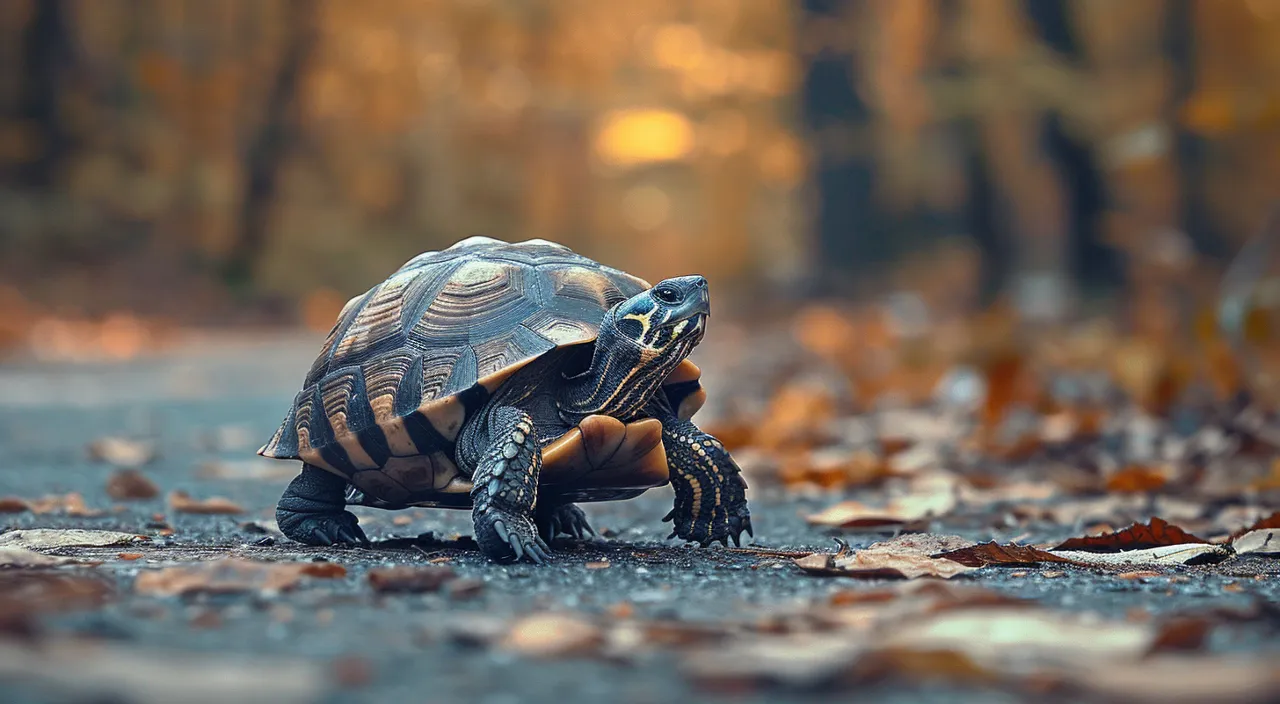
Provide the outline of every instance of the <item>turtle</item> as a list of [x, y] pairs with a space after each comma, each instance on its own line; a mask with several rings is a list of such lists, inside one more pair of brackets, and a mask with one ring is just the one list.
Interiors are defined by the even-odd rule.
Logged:
[[671, 536], [700, 544], [739, 542], [743, 532], [754, 536], [741, 470], [723, 444], [691, 421], [706, 399], [699, 368], [686, 358], [703, 338], [711, 309], [707, 280], [699, 274], [669, 278], [655, 285], [543, 239], [511, 243], [487, 237], [470, 237], [444, 250], [422, 253], [344, 307], [278, 430], [258, 454], [304, 463], [277, 503], [276, 520], [284, 536], [307, 545], [369, 544], [348, 504], [391, 509], [420, 506], [471, 510], [476, 543], [487, 557], [498, 562], [548, 560], [551, 541], [561, 535], [583, 538], [593, 533], [578, 503], [629, 499], [669, 483], [674, 489]]

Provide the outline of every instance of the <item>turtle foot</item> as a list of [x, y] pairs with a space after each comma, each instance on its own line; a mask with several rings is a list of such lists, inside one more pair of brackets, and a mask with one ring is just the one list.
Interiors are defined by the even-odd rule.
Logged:
[[516, 562], [525, 559], [540, 565], [550, 559], [548, 546], [539, 535], [532, 522], [525, 516], [504, 511], [495, 507], [491, 506], [486, 510], [474, 514], [474, 525], [477, 542], [485, 555], [498, 562]]
[[580, 539], [585, 539], [596, 534], [589, 524], [586, 516], [582, 509], [573, 504], [562, 504], [549, 509], [545, 513], [541, 512], [537, 515], [537, 525], [539, 534], [545, 542], [550, 543], [556, 536], [565, 535]]
[[282, 533], [287, 537], [303, 544], [323, 546], [336, 545], [369, 545], [369, 540], [358, 524], [358, 518], [350, 512], [303, 513], [277, 509], [277, 523]]

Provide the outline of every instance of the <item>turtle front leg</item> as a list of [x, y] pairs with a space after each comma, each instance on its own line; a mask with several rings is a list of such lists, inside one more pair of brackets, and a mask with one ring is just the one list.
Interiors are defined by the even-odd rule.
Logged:
[[533, 520], [542, 458], [532, 419], [528, 414], [514, 407], [501, 407], [488, 414], [487, 425], [473, 475], [473, 522], [477, 541], [485, 555], [497, 561], [517, 561], [526, 557], [539, 565], [549, 558], [547, 545], [539, 535]]
[[359, 526], [357, 517], [345, 509], [345, 494], [348, 483], [340, 477], [315, 466], [304, 464], [302, 472], [291, 482], [280, 499], [276, 511], [277, 526], [286, 537], [307, 545], [368, 544], [368, 539]]
[[671, 481], [675, 494], [674, 508], [662, 520], [674, 522], [671, 537], [697, 542], [704, 546], [716, 540], [727, 546], [729, 539], [739, 546], [742, 531], [754, 536], [745, 494], [746, 484], [740, 470], [721, 442], [686, 419], [671, 418], [663, 420], [663, 442], [671, 474]]

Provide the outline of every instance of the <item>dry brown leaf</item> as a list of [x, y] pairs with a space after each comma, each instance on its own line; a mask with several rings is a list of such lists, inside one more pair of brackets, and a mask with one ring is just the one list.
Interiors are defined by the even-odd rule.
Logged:
[[443, 566], [421, 567], [398, 566], [386, 568], [374, 568], [368, 572], [368, 582], [375, 591], [381, 593], [415, 593], [439, 591], [444, 585], [456, 579], [456, 574], [452, 568]]
[[204, 514], [220, 515], [225, 514], [231, 515], [245, 513], [245, 508], [225, 497], [212, 497], [205, 499], [195, 499], [185, 492], [176, 490], [171, 492], [168, 497], [168, 503], [170, 510], [181, 513]]
[[0, 567], [9, 568], [47, 567], [78, 562], [74, 558], [62, 557], [47, 555], [20, 547], [0, 545]]
[[116, 500], [143, 500], [155, 498], [159, 495], [159, 489], [155, 483], [136, 469], [121, 469], [112, 473], [107, 482], [106, 491], [109, 496]]
[[89, 444], [88, 453], [91, 459], [107, 463], [124, 468], [135, 468], [143, 466], [154, 460], [156, 456], [155, 444], [153, 442], [117, 437], [103, 437]]
[[1000, 545], [993, 542], [988, 542], [934, 555], [933, 557], [952, 560], [971, 567], [981, 567], [989, 565], [1030, 565], [1046, 562], [1053, 562], [1075, 564], [1070, 560], [1032, 546]]
[[38, 514], [61, 512], [71, 516], [88, 517], [94, 517], [104, 515], [103, 510], [91, 509], [86, 506], [83, 496], [75, 491], [64, 495], [47, 495], [41, 498], [30, 502], [31, 512]]
[[1112, 533], [1091, 537], [1070, 539], [1057, 546], [1054, 550], [1089, 551], [1124, 551], [1193, 543], [1207, 543], [1208, 541], [1197, 537], [1157, 517], [1153, 517], [1148, 524], [1136, 523], [1125, 529]]
[[907, 535], [875, 544], [865, 549], [854, 551], [842, 542], [840, 552], [833, 554], [815, 554], [794, 560], [795, 564], [807, 573], [816, 575], [861, 578], [913, 579], [926, 576], [947, 579], [976, 569], [952, 560], [934, 558], [929, 555], [971, 545], [970, 541], [954, 536], [920, 535]]
[[1180, 617], [1171, 619], [1161, 624], [1151, 647], [1151, 652], [1191, 651], [1203, 649], [1215, 625], [1213, 621], [1207, 618], [1199, 617]]
[[604, 634], [597, 626], [576, 616], [554, 613], [542, 613], [524, 617], [513, 624], [499, 644], [503, 649], [532, 657], [554, 657], [590, 654], [604, 642]]
[[1134, 465], [1125, 468], [1108, 477], [1106, 483], [1106, 490], [1123, 493], [1143, 493], [1153, 491], [1163, 487], [1169, 482], [1169, 476], [1167, 468], [1138, 465]]
[[855, 529], [910, 528], [921, 528], [927, 526], [928, 520], [945, 515], [956, 507], [955, 483], [948, 476], [926, 477], [912, 485], [918, 490], [910, 495], [893, 499], [883, 507], [873, 507], [857, 501], [844, 501], [805, 518], [808, 522], [815, 525], [839, 528], [847, 530]]
[[140, 572], [133, 586], [138, 593], [160, 596], [178, 596], [195, 593], [233, 593], [250, 591], [273, 592], [289, 590], [295, 587], [307, 577], [330, 578], [344, 576], [345, 570], [335, 570], [321, 563], [296, 563], [268, 562], [229, 557], [215, 560]]
[[31, 506], [25, 501], [16, 497], [0, 497], [0, 513], [19, 513], [31, 510]]

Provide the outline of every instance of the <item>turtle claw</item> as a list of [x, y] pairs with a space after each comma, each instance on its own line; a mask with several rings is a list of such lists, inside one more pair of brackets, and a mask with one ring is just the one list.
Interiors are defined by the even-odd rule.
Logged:
[[536, 564], [542, 564], [550, 559], [549, 549], [527, 517], [490, 508], [490, 510], [477, 515], [475, 521], [476, 539], [485, 555], [499, 562], [516, 562], [526, 559]]
[[595, 532], [590, 526], [582, 509], [573, 504], [562, 504], [548, 509], [545, 513], [539, 513], [537, 517], [538, 532], [545, 544], [550, 542], [559, 535], [564, 535], [579, 539], [585, 539], [589, 536], [594, 536]]
[[344, 511], [329, 513], [297, 513], [285, 516], [286, 520], [277, 522], [287, 537], [305, 544], [319, 546], [348, 545], [367, 545], [369, 541], [358, 525], [358, 519], [351, 513]]

